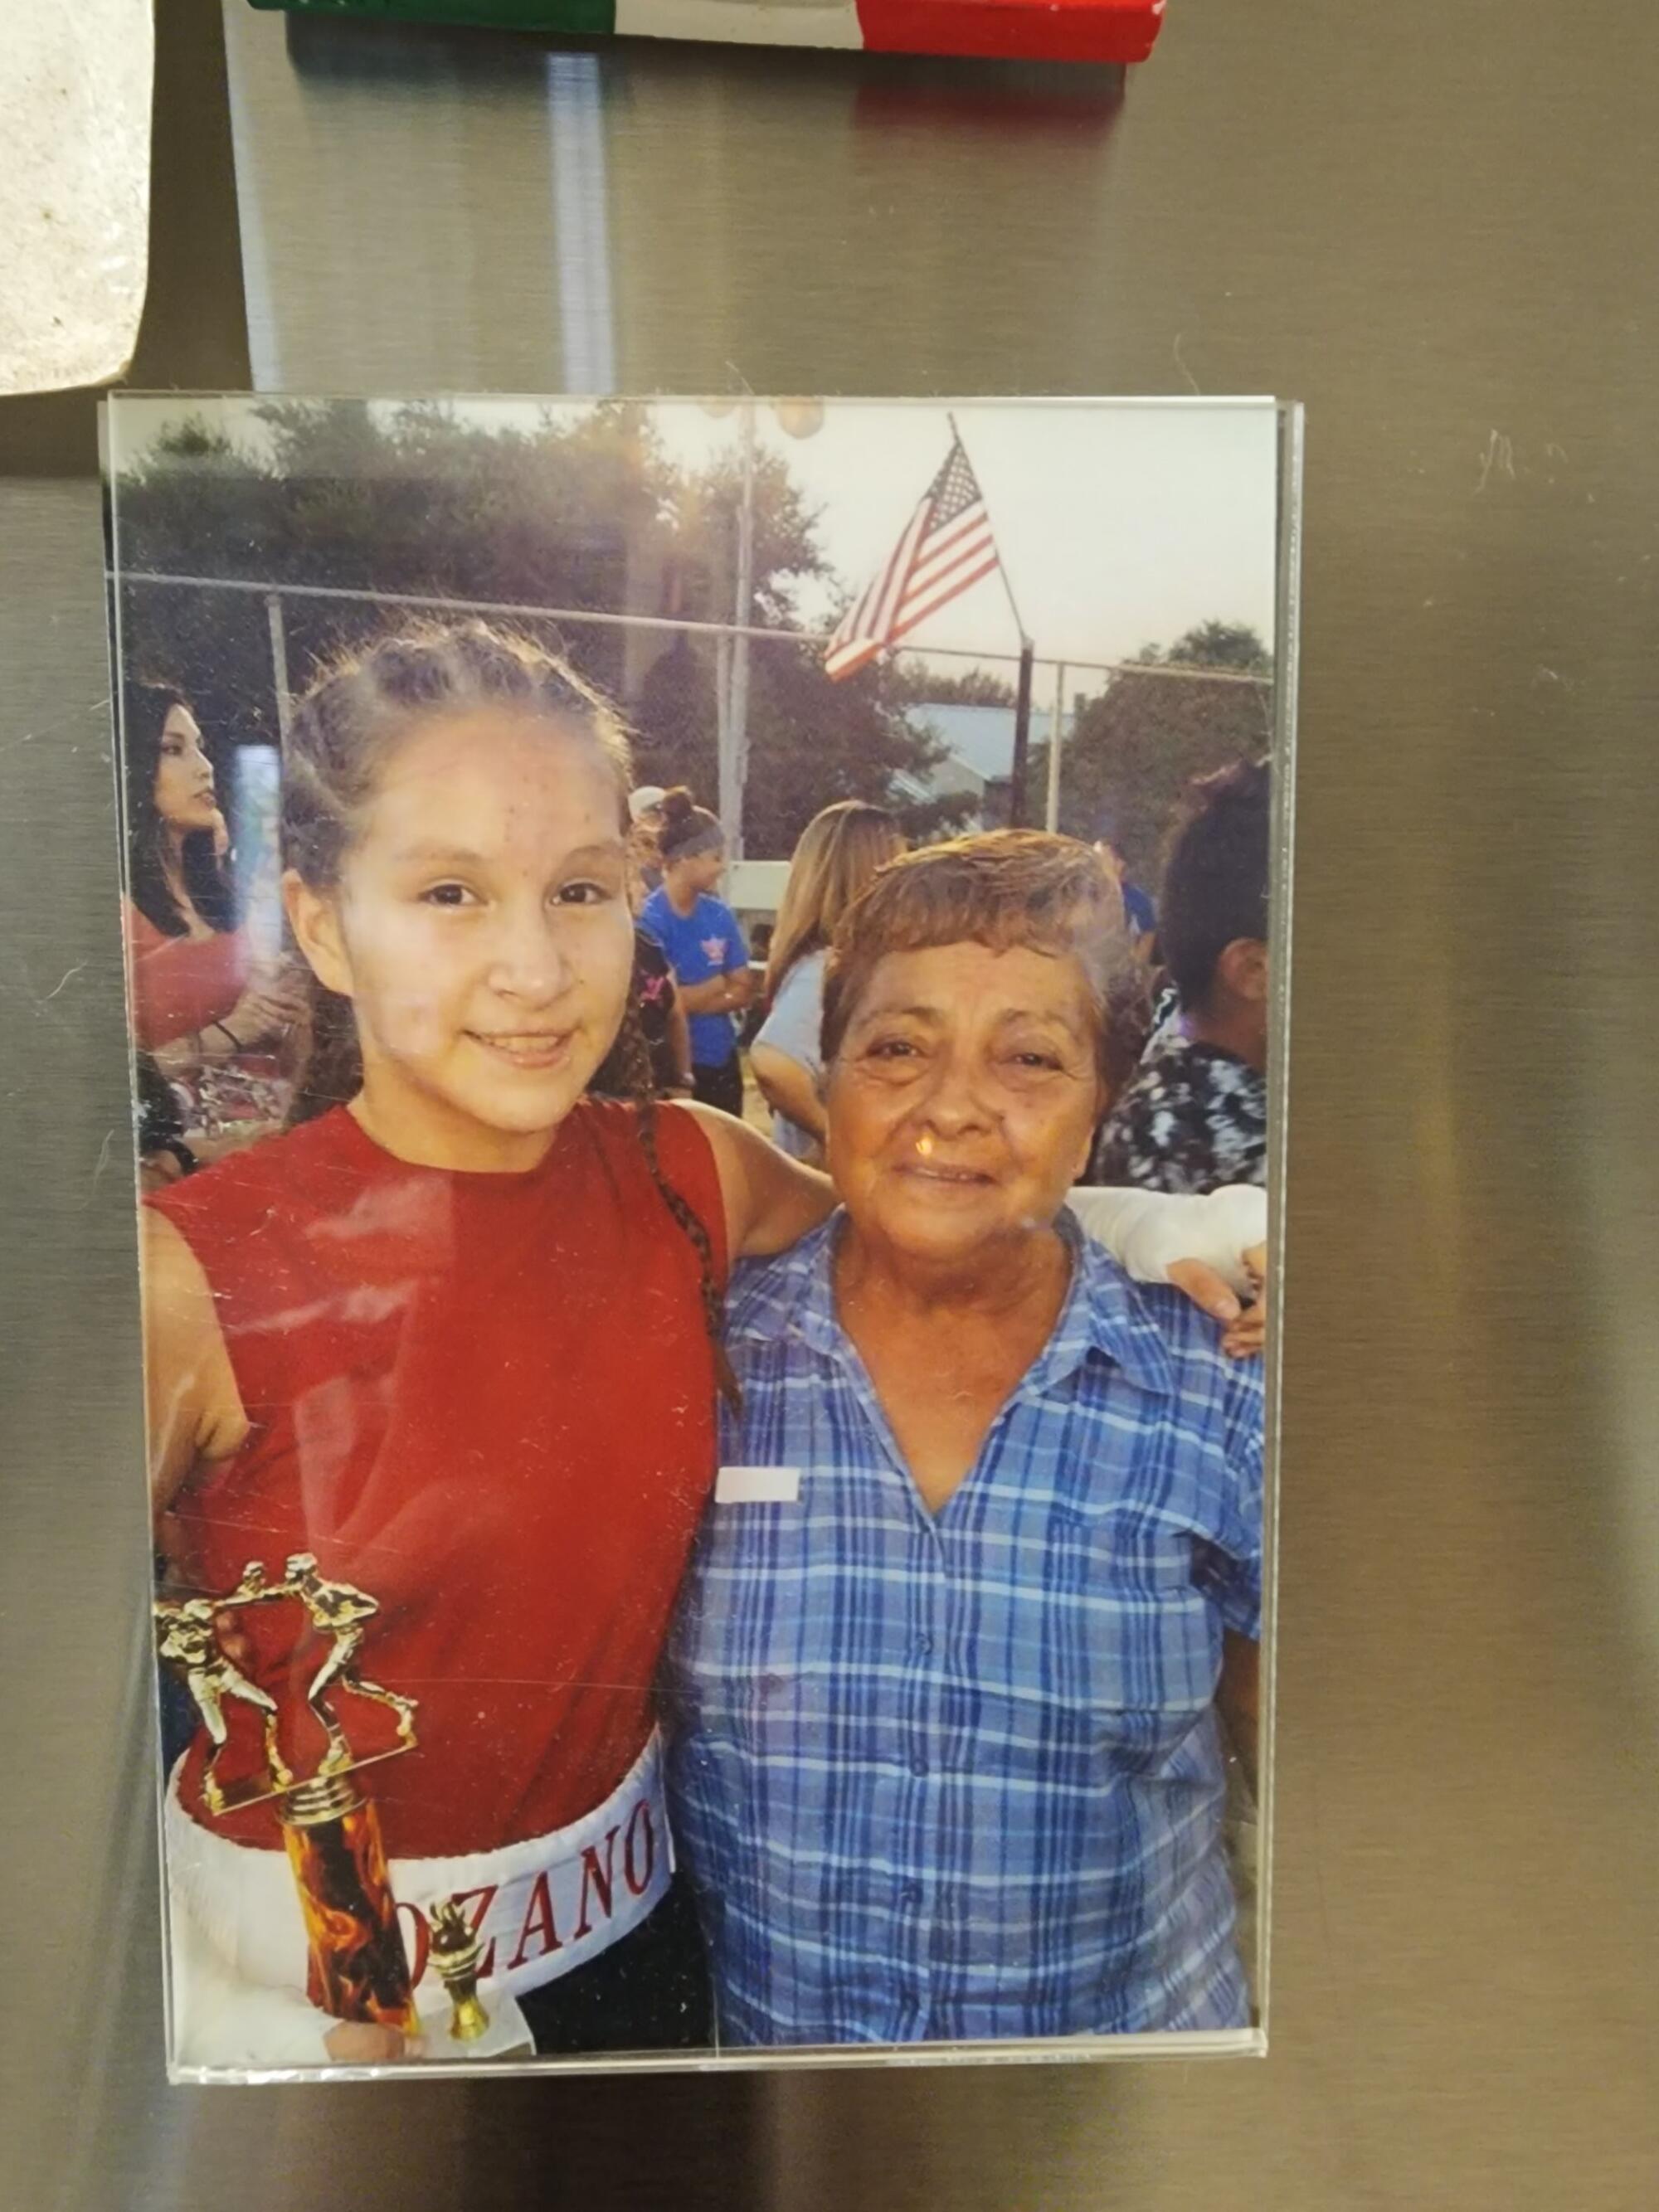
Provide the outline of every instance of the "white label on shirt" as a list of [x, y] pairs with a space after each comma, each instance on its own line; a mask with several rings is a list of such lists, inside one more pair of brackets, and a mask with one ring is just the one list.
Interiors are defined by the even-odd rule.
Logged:
[[714, 1501], [724, 1504], [793, 1502], [799, 1499], [801, 1475], [799, 1468], [726, 1466], [719, 1468]]

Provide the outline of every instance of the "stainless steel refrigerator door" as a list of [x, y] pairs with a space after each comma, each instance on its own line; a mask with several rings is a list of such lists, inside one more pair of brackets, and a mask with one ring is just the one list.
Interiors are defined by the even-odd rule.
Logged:
[[[1658, 2141], [1659, 1516], [1655, 1515], [1655, 570], [1652, 124], [1659, 50], [1641, 0], [1565, 11], [1547, 0], [1362, 8], [1177, 0], [1151, 65], [1111, 78], [647, 46], [555, 52], [384, 27], [299, 26], [228, 9], [251, 351], [257, 377], [294, 388], [1279, 391], [1309, 406], [1272, 2052], [1265, 2063], [461, 2086], [171, 2092], [162, 2086], [129, 1182], [94, 488], [85, 475], [7, 484], [1, 615], [7, 2202], [69, 2211], [599, 2203], [1029, 2209], [1456, 2205], [1466, 2212], [1630, 2212], [1651, 2199]], [[207, 382], [234, 303], [223, 250], [175, 243], [165, 328], [151, 318], [148, 381]], [[225, 211], [206, 179], [170, 204], [173, 240]], [[88, 406], [29, 417], [83, 464]], [[216, 129], [210, 97], [162, 110], [173, 143]], [[180, 9], [187, 46], [211, 27], [205, 9]]]

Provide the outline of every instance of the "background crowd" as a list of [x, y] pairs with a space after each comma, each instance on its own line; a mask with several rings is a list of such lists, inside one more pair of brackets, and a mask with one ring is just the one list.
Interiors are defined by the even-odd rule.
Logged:
[[[1244, 761], [1194, 780], [1170, 814], [1157, 894], [1133, 878], [1106, 823], [1092, 848], [1121, 905], [1123, 957], [1112, 990], [1113, 1094], [1091, 1158], [1091, 1182], [1196, 1194], [1267, 1179], [1270, 775], [1267, 763]], [[816, 814], [797, 843], [777, 915], [741, 917], [720, 894], [726, 858], [719, 820], [685, 788], [644, 785], [631, 793], [631, 895], [636, 915], [634, 998], [658, 1096], [693, 1097], [764, 1127], [783, 1152], [822, 1165], [824, 1123], [820, 1030], [825, 968], [836, 927], [882, 867], [908, 848], [902, 823], [891, 810], [859, 800], [838, 800]], [[126, 926], [134, 991], [140, 1150], [146, 1186], [155, 1188], [283, 1126], [303, 1038], [305, 993], [279, 950], [261, 951], [238, 902], [235, 870], [212, 763], [190, 702], [171, 684], [137, 679], [125, 685], [125, 770], [130, 858]], [[592, 1081], [599, 1095], [629, 1096], [634, 1075], [614, 1050]]]

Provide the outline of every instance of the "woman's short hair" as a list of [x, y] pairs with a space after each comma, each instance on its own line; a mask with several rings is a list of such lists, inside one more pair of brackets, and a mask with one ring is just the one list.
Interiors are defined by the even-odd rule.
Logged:
[[1002, 830], [967, 836], [915, 850], [887, 864], [852, 904], [836, 927], [826, 974], [821, 1044], [825, 1066], [834, 1060], [881, 961], [890, 953], [930, 950], [969, 941], [998, 951], [1020, 948], [1078, 961], [1096, 1023], [1096, 1059], [1103, 1079], [1114, 1088], [1133, 1063], [1139, 1042], [1133, 1009], [1138, 1002], [1138, 988], [1118, 890], [1098, 856], [1078, 840], [1036, 830]]
[[1185, 1012], [1202, 1011], [1212, 988], [1217, 963], [1228, 945], [1239, 940], [1265, 940], [1268, 932], [1270, 770], [1267, 762], [1242, 762], [1194, 781], [1188, 794], [1188, 811], [1170, 849], [1160, 904], [1158, 939], [1161, 954]]

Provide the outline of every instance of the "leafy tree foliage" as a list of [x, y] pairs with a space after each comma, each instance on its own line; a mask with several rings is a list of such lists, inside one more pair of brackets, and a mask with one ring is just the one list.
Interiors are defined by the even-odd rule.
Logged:
[[[1121, 849], [1133, 878], [1152, 887], [1159, 882], [1168, 841], [1191, 780], [1242, 758], [1260, 758], [1269, 748], [1273, 732], [1272, 657], [1258, 634], [1247, 626], [1212, 619], [1186, 633], [1166, 647], [1149, 646], [1095, 698], [1084, 703], [1067, 737], [1061, 764], [1061, 828], [1091, 841], [1107, 836]], [[1047, 786], [1048, 746], [1034, 746], [1029, 789], [1040, 793]], [[1215, 672], [1212, 677], [1170, 672], [1190, 669]]]
[[891, 679], [896, 696], [915, 704], [955, 704], [1012, 708], [1016, 702], [1015, 684], [993, 671], [974, 665], [962, 672], [942, 673], [922, 660], [912, 659], [896, 663]]
[[[412, 597], [714, 622], [731, 619], [740, 480], [734, 459], [690, 472], [668, 459], [640, 406], [605, 404], [579, 418], [497, 430], [463, 421], [440, 402], [387, 409], [362, 401], [275, 402], [255, 410], [256, 427], [240, 441], [200, 416], [179, 421], [121, 478], [116, 491], [121, 570], [300, 587], [280, 602], [289, 684], [298, 692], [330, 658], [420, 612], [397, 602]], [[963, 801], [910, 802], [903, 778], [924, 784], [938, 745], [905, 720], [903, 687], [884, 669], [832, 685], [810, 648], [756, 641], [751, 648], [747, 850], [786, 855], [813, 812], [836, 798], [860, 796], [895, 804], [915, 836], [959, 820]], [[125, 664], [181, 684], [219, 749], [277, 737], [272, 631], [265, 592], [126, 581], [119, 596]], [[698, 636], [516, 614], [514, 622], [557, 647], [620, 702], [635, 731], [641, 776], [689, 783], [711, 804], [715, 793], [715, 647]], [[802, 586], [827, 572], [814, 514], [779, 456], [763, 453], [757, 465], [753, 618], [763, 627], [794, 628]], [[305, 596], [305, 589], [373, 594], [362, 600]]]

